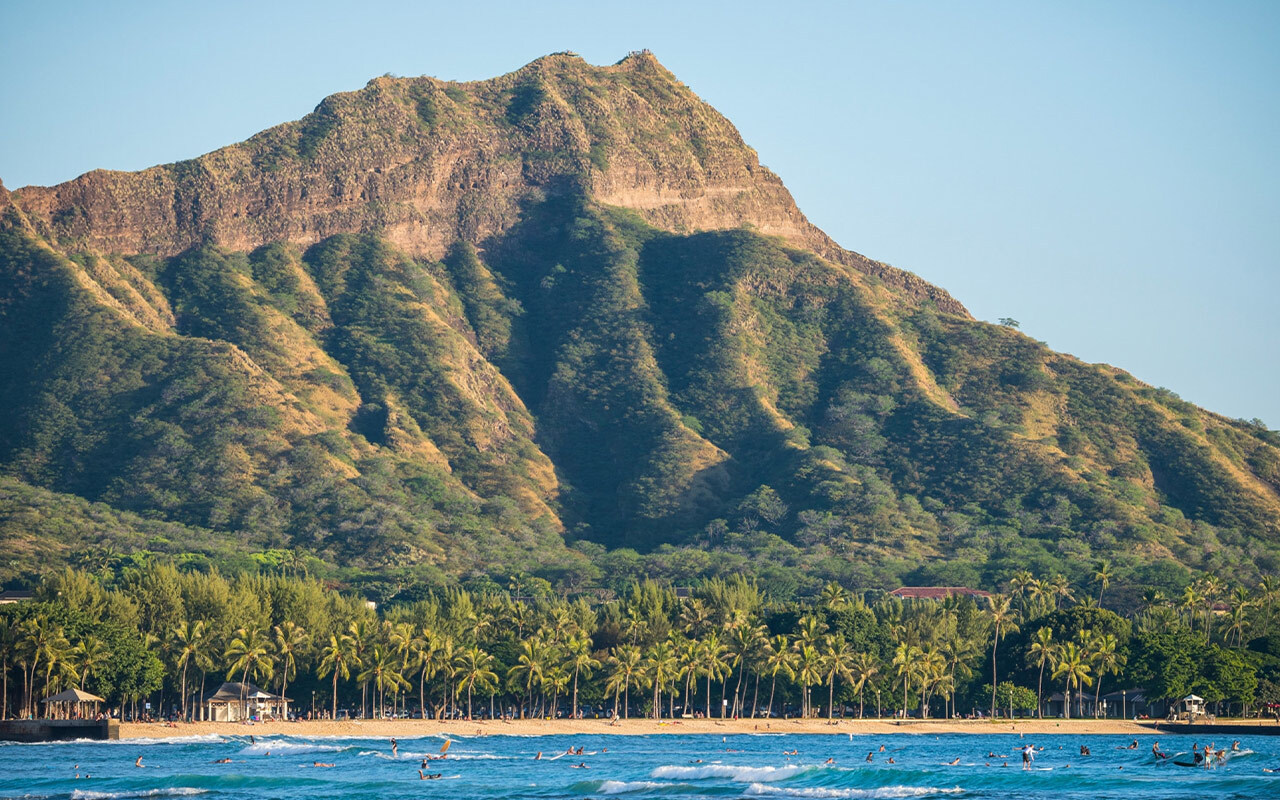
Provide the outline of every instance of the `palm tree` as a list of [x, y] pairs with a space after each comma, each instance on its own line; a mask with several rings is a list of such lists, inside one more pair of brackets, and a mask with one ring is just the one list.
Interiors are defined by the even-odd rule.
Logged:
[[1125, 665], [1127, 659], [1122, 653], [1118, 652], [1118, 642], [1114, 634], [1107, 633], [1093, 638], [1091, 650], [1092, 657], [1091, 661], [1096, 670], [1097, 676], [1097, 683], [1095, 691], [1095, 716], [1097, 711], [1102, 679], [1108, 674], [1118, 674]]
[[796, 674], [801, 684], [802, 690], [802, 717], [807, 718], [811, 715], [811, 705], [810, 688], [822, 681], [824, 661], [816, 646], [804, 644], [796, 643], [800, 645], [796, 660]]
[[226, 650], [223, 657], [232, 661], [227, 674], [228, 679], [241, 672], [241, 703], [247, 716], [246, 686], [251, 674], [254, 680], [268, 679], [272, 676], [274, 668], [274, 660], [271, 655], [270, 642], [261, 630], [255, 627], [251, 629], [239, 628]]
[[762, 625], [739, 624], [732, 628], [730, 642], [730, 668], [737, 667], [738, 672], [732, 712], [735, 716], [741, 712], [741, 693], [744, 674], [747, 664], [762, 641], [767, 637], [768, 629]]
[[1053, 679], [1064, 678], [1066, 687], [1066, 696], [1064, 704], [1064, 719], [1070, 719], [1069, 706], [1071, 688], [1092, 685], [1092, 679], [1089, 674], [1090, 666], [1087, 658], [1075, 642], [1068, 642], [1059, 648], [1058, 655], [1052, 675]]
[[9, 661], [13, 655], [16, 641], [15, 628], [7, 618], [0, 618], [0, 674], [3, 684], [0, 690], [0, 721], [7, 720]]
[[355, 641], [347, 634], [337, 635], [330, 635], [330, 643], [324, 647], [317, 675], [322, 678], [332, 673], [333, 677], [332, 688], [332, 702], [331, 719], [336, 719], [337, 683], [340, 676], [344, 680], [349, 679], [351, 668], [360, 666], [361, 662], [356, 653]]
[[283, 704], [283, 716], [288, 721], [288, 707], [287, 688], [288, 684], [296, 675], [296, 661], [299, 654], [310, 638], [305, 630], [291, 621], [286, 620], [279, 625], [274, 627], [275, 641], [275, 650], [281, 661], [281, 697]]
[[828, 720], [834, 719], [834, 685], [837, 677], [851, 678], [854, 657], [854, 653], [842, 636], [828, 636], [824, 637], [824, 671], [826, 672], [829, 688]]
[[[533, 702], [533, 688], [541, 682], [546, 665], [545, 661], [544, 648], [539, 637], [522, 640], [516, 663], [508, 669], [508, 678], [512, 680], [518, 680], [523, 686], [527, 693], [529, 709], [532, 712]], [[522, 709], [522, 718], [525, 710]]]
[[460, 694], [465, 685], [467, 694], [467, 720], [473, 719], [472, 702], [473, 692], [477, 687], [484, 691], [488, 691], [496, 687], [498, 676], [492, 669], [494, 657], [473, 644], [461, 653], [458, 663], [458, 680], [457, 690]]
[[1105, 560], [1099, 560], [1095, 565], [1093, 576], [1094, 581], [1099, 585], [1098, 606], [1101, 607], [1104, 592], [1108, 588], [1113, 576], [1111, 565]]
[[614, 707], [614, 718], [618, 716], [619, 697], [622, 697], [623, 713], [624, 718], [629, 719], [629, 687], [636, 677], [641, 667], [642, 657], [639, 648], [633, 645], [622, 645], [615, 649], [614, 653], [609, 659], [612, 669], [605, 689], [614, 693], [615, 700]]
[[992, 682], [991, 715], [994, 719], [996, 713], [995, 688], [997, 684], [997, 672], [996, 653], [1001, 636], [1010, 633], [1015, 633], [1019, 631], [1016, 614], [1011, 608], [1009, 599], [1003, 596], [993, 595], [988, 598], [988, 613], [993, 629], [992, 670], [993, 678]]
[[833, 610], [839, 610], [849, 607], [852, 603], [852, 596], [849, 591], [834, 581], [830, 581], [824, 587], [819, 595], [818, 602], [822, 607]]
[[579, 677], [590, 679], [594, 669], [601, 667], [601, 662], [594, 658], [591, 650], [592, 642], [588, 636], [573, 635], [567, 640], [565, 648], [568, 659], [573, 668], [573, 679], [572, 718], [577, 718], [579, 712], [578, 693]]
[[919, 662], [918, 671], [921, 681], [921, 719], [928, 718], [929, 697], [935, 688], [945, 683], [947, 678], [945, 657], [938, 649], [932, 646], [923, 648]]
[[1051, 662], [1056, 653], [1056, 646], [1054, 642], [1052, 628], [1045, 626], [1038, 629], [1033, 635], [1028, 650], [1027, 657], [1028, 663], [1036, 663], [1039, 668], [1039, 678], [1037, 692], [1037, 712], [1039, 718], [1043, 718], [1042, 694], [1044, 669], [1046, 662]]
[[385, 713], [385, 695], [388, 690], [393, 692], [408, 684], [398, 670], [394, 651], [378, 643], [373, 645], [365, 669], [357, 675], [357, 680], [366, 683], [372, 681], [377, 692], [377, 707], [375, 712], [379, 718]]
[[1265, 636], [1269, 631], [1269, 627], [1272, 615], [1272, 607], [1274, 599], [1280, 590], [1280, 581], [1274, 575], [1264, 575], [1259, 584], [1260, 598], [1260, 602], [1264, 604], [1266, 608], [1266, 615], [1262, 632]]
[[710, 719], [711, 687], [712, 680], [717, 680], [724, 676], [726, 669], [724, 655], [727, 649], [721, 642], [718, 632], [712, 631], [699, 643], [698, 658], [698, 673], [706, 678], [706, 716]]
[[905, 642], [900, 642], [897, 646], [892, 664], [896, 668], [897, 674], [903, 681], [903, 718], [907, 715], [908, 702], [907, 698], [911, 680], [915, 677], [922, 652], [920, 648], [914, 645], [910, 645]]
[[782, 673], [789, 679], [793, 679], [795, 675], [793, 664], [793, 654], [787, 636], [780, 634], [773, 637], [768, 643], [763, 667], [771, 673], [771, 685], [768, 710], [771, 717], [773, 713], [774, 701], [778, 673]]
[[200, 651], [205, 637], [205, 624], [203, 620], [198, 620], [193, 623], [183, 619], [173, 631], [171, 636], [176, 657], [176, 665], [181, 667], [182, 716], [184, 720], [188, 718], [187, 707], [188, 697], [186, 689], [186, 679], [188, 667]]
[[661, 716], [661, 693], [663, 688], [673, 682], [679, 671], [679, 663], [673, 644], [669, 639], [654, 644], [647, 653], [643, 667], [645, 677], [653, 686], [653, 711], [655, 720], [659, 720]]
[[864, 652], [856, 654], [851, 666], [851, 672], [855, 690], [859, 695], [859, 719], [864, 718], [864, 692], [866, 684], [878, 674], [879, 668], [877, 660], [869, 653]]

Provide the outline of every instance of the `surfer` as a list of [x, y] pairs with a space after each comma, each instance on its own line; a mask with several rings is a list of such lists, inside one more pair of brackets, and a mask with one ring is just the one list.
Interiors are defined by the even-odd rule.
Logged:
[[873, 762], [873, 752], [869, 751], [866, 757], [865, 761], [869, 763]]
[[1138, 741], [1135, 738], [1128, 747], [1128, 749], [1138, 749], [1139, 745]]
[[884, 753], [886, 749], [886, 748], [884, 744], [880, 744], [878, 752]]
[[1155, 758], [1160, 759], [1165, 759], [1169, 757], [1168, 755], [1160, 750], [1158, 741], [1154, 741], [1152, 748], [1152, 753]]
[[1079, 751], [1081, 756], [1090, 756], [1091, 752], [1087, 745], [1080, 745]]
[[1022, 757], [1022, 768], [1025, 770], [1029, 770], [1034, 759], [1034, 753], [1035, 749], [1033, 745], [1027, 745], [1021, 749]]
[[419, 771], [420, 780], [430, 780], [439, 779], [442, 777], [442, 773], [426, 774], [421, 770]]
[[832, 757], [830, 757], [823, 763], [827, 765], [831, 765], [835, 764], [835, 759]]
[[1240, 752], [1240, 740], [1233, 740], [1231, 747], [1231, 752]]
[[144, 768], [144, 765], [142, 763], [142, 756], [139, 756], [135, 762], [135, 767], [140, 768]]
[[397, 741], [394, 737], [390, 739], [391, 749], [393, 757], [397, 757], [398, 753], [398, 745]]
[[335, 767], [335, 763], [328, 763], [316, 761], [311, 765], [315, 768], [331, 768]]
[[951, 761], [946, 763], [945, 765], [950, 766], [954, 766], [960, 764], [960, 757], [956, 757], [955, 759]]
[[890, 756], [887, 761], [888, 764], [897, 764], [892, 756]]
[[573, 766], [573, 768], [578, 769], [589, 769], [588, 765], [585, 764], [585, 762], [581, 762], [578, 764]]
[[216, 764], [221, 764], [232, 763], [232, 761], [228, 756], [223, 758], [219, 759], [210, 762]]

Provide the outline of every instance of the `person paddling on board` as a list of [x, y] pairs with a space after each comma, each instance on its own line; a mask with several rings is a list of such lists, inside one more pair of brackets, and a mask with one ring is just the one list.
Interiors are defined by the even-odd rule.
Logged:
[[1020, 749], [1022, 754], [1022, 768], [1025, 770], [1029, 770], [1034, 759], [1034, 751], [1035, 749], [1033, 745], [1027, 745]]
[[1152, 749], [1152, 753], [1155, 758], [1160, 759], [1166, 759], [1170, 756], [1160, 750], [1158, 741], [1153, 743]]

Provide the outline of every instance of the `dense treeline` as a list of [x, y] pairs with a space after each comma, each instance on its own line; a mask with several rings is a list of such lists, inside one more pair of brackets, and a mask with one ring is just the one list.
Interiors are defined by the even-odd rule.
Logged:
[[569, 599], [541, 579], [520, 574], [503, 586], [488, 578], [381, 608], [304, 576], [186, 571], [153, 560], [114, 571], [62, 571], [45, 577], [31, 601], [0, 607], [0, 691], [4, 716], [40, 714], [40, 698], [71, 686], [97, 693], [128, 715], [148, 706], [167, 715], [197, 717], [199, 698], [225, 680], [254, 682], [293, 699], [296, 714], [385, 714], [412, 712], [438, 717], [512, 713], [521, 716], [703, 714], [717, 716], [910, 714], [926, 717], [974, 713], [1045, 713], [1053, 690], [1068, 693], [1062, 714], [1079, 714], [1088, 700], [1122, 688], [1145, 691], [1148, 700], [1178, 698], [1193, 691], [1223, 710], [1248, 711], [1261, 701], [1280, 702], [1280, 631], [1274, 629], [1280, 583], [1268, 576], [1256, 587], [1230, 587], [1214, 576], [1197, 579], [1177, 598], [1150, 591], [1131, 620], [1104, 608], [1113, 570], [1105, 561], [1094, 566], [1092, 595], [1078, 595], [1060, 575], [1039, 579], [1026, 572], [1016, 575], [1003, 595], [906, 601], [878, 592], [855, 593], [830, 582], [817, 597], [779, 602], [746, 578], [706, 580], [686, 594], [649, 580], [629, 585], [616, 599], [590, 593]]

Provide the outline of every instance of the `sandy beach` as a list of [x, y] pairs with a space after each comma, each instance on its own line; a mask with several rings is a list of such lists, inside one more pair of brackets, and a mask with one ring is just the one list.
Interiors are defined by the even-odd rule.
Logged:
[[[231, 735], [260, 735], [408, 737], [448, 734], [463, 737], [490, 735], [567, 736], [587, 734], [636, 735], [671, 734], [706, 734], [723, 735], [761, 732], [823, 734], [999, 734], [1022, 733], [1149, 735], [1154, 732], [1153, 723], [1121, 720], [958, 720], [836, 720], [833, 724], [825, 720], [682, 720], [677, 722], [642, 719], [621, 720], [615, 726], [604, 720], [518, 720], [510, 722], [472, 721], [398, 720], [263, 722], [251, 724], [207, 722], [166, 724], [160, 723], [122, 723], [121, 738], [160, 738], [214, 734]], [[1260, 725], [1258, 720], [1231, 720], [1229, 724]], [[1160, 725], [1161, 733], [1174, 733], [1169, 726]]]

